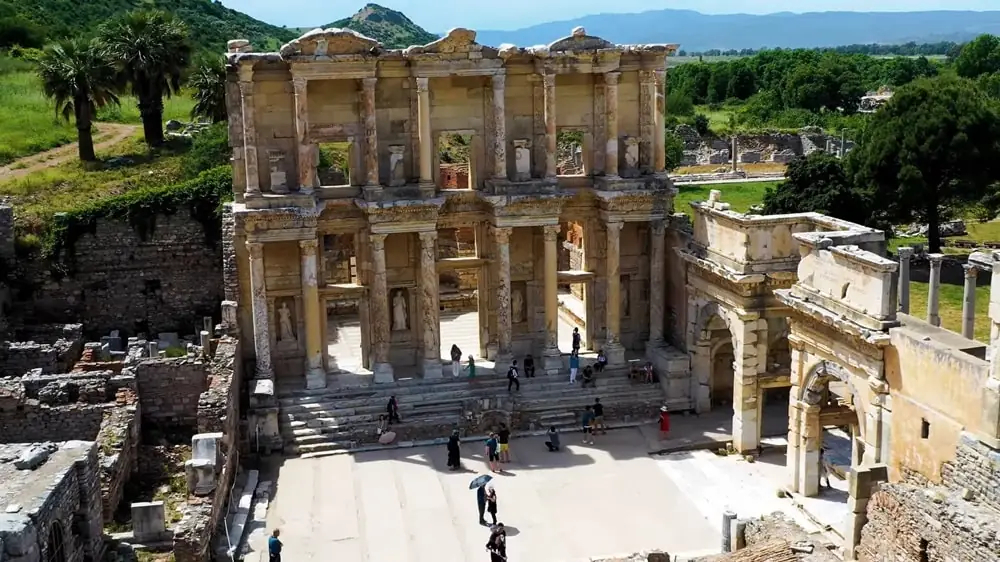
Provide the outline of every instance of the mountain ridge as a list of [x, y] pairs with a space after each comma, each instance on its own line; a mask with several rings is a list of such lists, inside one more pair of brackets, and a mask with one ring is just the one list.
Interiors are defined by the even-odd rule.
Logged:
[[351, 17], [340, 19], [324, 26], [351, 29], [378, 41], [388, 48], [403, 48], [413, 45], [421, 45], [429, 43], [439, 38], [436, 34], [427, 31], [415, 23], [402, 13], [373, 3], [368, 3]]

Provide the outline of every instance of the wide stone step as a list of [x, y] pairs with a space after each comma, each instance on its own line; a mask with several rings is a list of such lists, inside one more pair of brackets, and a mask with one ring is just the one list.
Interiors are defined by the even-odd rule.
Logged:
[[301, 455], [309, 453], [316, 453], [338, 451], [352, 449], [352, 442], [328, 441], [321, 442], [301, 444], [291, 443], [285, 445], [285, 453], [293, 455]]

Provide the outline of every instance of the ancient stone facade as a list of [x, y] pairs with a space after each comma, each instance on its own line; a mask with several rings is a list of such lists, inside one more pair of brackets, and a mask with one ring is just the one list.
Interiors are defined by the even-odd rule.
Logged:
[[198, 432], [201, 394], [208, 389], [209, 379], [209, 365], [200, 358], [185, 358], [159, 359], [141, 362], [131, 370], [134, 374], [144, 421], [146, 425], [193, 434]]

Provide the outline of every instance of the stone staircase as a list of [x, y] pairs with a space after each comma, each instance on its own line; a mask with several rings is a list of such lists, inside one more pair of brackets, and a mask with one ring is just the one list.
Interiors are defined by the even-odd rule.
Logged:
[[390, 396], [396, 396], [402, 423], [391, 427], [397, 434], [396, 442], [444, 438], [457, 428], [463, 436], [480, 435], [500, 421], [507, 421], [515, 432], [547, 429], [550, 425], [565, 430], [577, 427], [580, 414], [599, 397], [604, 406], [606, 422], [641, 423], [656, 419], [660, 407], [666, 403], [672, 410], [689, 408], [689, 400], [666, 401], [660, 384], [646, 384], [630, 381], [626, 369], [607, 370], [597, 377], [597, 387], [583, 389], [579, 382], [570, 385], [567, 374], [521, 377], [521, 391], [508, 393], [506, 377], [501, 375], [477, 376], [475, 380], [450, 377], [446, 366], [446, 377], [435, 380], [404, 380], [393, 383], [349, 388], [337, 387], [336, 375], [330, 375], [327, 389], [311, 390], [279, 387], [280, 427], [287, 454], [296, 455], [346, 450], [377, 443], [376, 424]]

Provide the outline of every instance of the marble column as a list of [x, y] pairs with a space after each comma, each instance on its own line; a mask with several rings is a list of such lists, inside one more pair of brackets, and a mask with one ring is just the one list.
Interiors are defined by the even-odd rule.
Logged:
[[618, 87], [620, 72], [606, 72], [604, 76], [606, 88], [605, 92], [606, 108], [606, 124], [605, 128], [606, 134], [605, 163], [605, 176], [617, 177], [619, 160], [618, 154], [619, 144], [618, 121]]
[[962, 316], [962, 336], [968, 339], [974, 339], [975, 319], [975, 310], [976, 290], [979, 270], [974, 264], [963, 264], [965, 274]]
[[245, 64], [240, 66], [239, 73], [239, 86], [241, 95], [243, 124], [244, 157], [246, 181], [245, 196], [260, 196], [259, 171], [255, 117], [253, 70], [252, 66]]
[[373, 275], [372, 280], [372, 285], [369, 295], [371, 312], [370, 316], [372, 340], [374, 349], [374, 356], [372, 369], [376, 383], [394, 383], [393, 370], [389, 360], [390, 338], [390, 327], [385, 247], [386, 234], [373, 234], [369, 236], [371, 246]]
[[649, 347], [658, 347], [664, 344], [665, 285], [665, 261], [666, 257], [665, 244], [665, 220], [652, 221], [650, 228], [651, 241], [650, 246], [650, 304]]
[[941, 320], [939, 315], [940, 283], [940, 275], [944, 254], [929, 254], [930, 269], [929, 288], [927, 311], [927, 322], [934, 326], [940, 326]]
[[251, 303], [253, 320], [254, 344], [256, 358], [255, 379], [273, 379], [274, 375], [271, 363], [268, 304], [266, 294], [263, 243], [255, 242], [247, 242], [250, 266]]
[[297, 140], [297, 159], [298, 181], [300, 192], [308, 194], [312, 192], [314, 188], [318, 186], [314, 157], [315, 151], [313, 146], [309, 141], [308, 128], [309, 124], [308, 115], [308, 79], [295, 76], [293, 80], [295, 107], [295, 120]]
[[506, 149], [507, 145], [506, 130], [505, 91], [505, 74], [492, 75], [494, 132], [493, 147], [493, 178], [507, 180], [507, 166]]
[[419, 232], [420, 244], [420, 301], [419, 308], [421, 312], [422, 322], [423, 352], [422, 372], [425, 379], [442, 378], [442, 368], [440, 351], [439, 277], [436, 264], [438, 231]]
[[899, 261], [898, 286], [898, 295], [899, 311], [905, 314], [910, 314], [910, 262], [915, 250], [911, 247], [900, 247], [897, 251]]
[[661, 174], [666, 172], [665, 141], [665, 125], [664, 121], [665, 105], [665, 78], [666, 72], [662, 70], [653, 71], [655, 82], [655, 102], [653, 159], [654, 173]]
[[607, 239], [605, 264], [607, 289], [606, 294], [606, 342], [604, 348], [610, 367], [625, 365], [625, 358], [624, 349], [620, 342], [620, 325], [621, 321], [620, 298], [620, 236], [624, 222], [608, 222], [606, 226]]
[[416, 78], [418, 97], [419, 167], [420, 185], [426, 187], [434, 184], [432, 169], [434, 146], [431, 130], [429, 89], [429, 78], [423, 77]]
[[317, 259], [318, 239], [313, 239], [299, 241], [301, 262], [301, 272], [306, 351], [305, 369], [307, 389], [325, 388], [326, 384], [326, 374], [323, 368], [322, 315], [318, 290], [317, 271]]
[[654, 116], [656, 112], [656, 87], [653, 71], [639, 71], [640, 87], [640, 133], [639, 168], [645, 172], [653, 169], [653, 149], [655, 138]]
[[378, 148], [376, 109], [376, 90], [377, 78], [363, 78], [363, 117], [365, 128], [365, 143], [364, 157], [366, 176], [366, 187], [373, 188], [379, 187]]
[[544, 295], [546, 338], [546, 345], [543, 354], [543, 364], [546, 374], [558, 374], [562, 369], [561, 353], [558, 347], [558, 263], [557, 241], [560, 230], [560, 224], [543, 226], [544, 242]]
[[556, 161], [557, 153], [556, 97], [556, 74], [543, 74], [544, 96], [545, 144], [546, 165], [545, 170], [545, 175], [546, 179], [555, 179], [557, 175]]
[[496, 250], [497, 276], [498, 284], [496, 288], [498, 307], [497, 311], [498, 349], [496, 361], [498, 370], [505, 370], [506, 366], [513, 358], [512, 351], [511, 287], [510, 268], [510, 237], [513, 229], [509, 227], [495, 227], [493, 231], [496, 243]]

